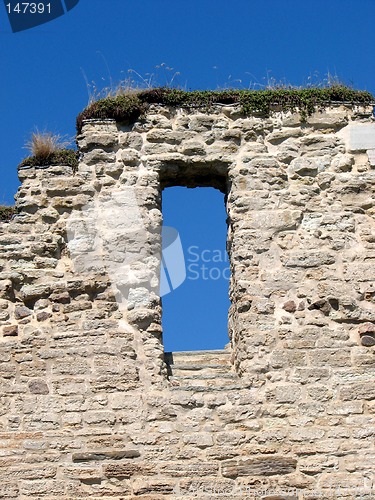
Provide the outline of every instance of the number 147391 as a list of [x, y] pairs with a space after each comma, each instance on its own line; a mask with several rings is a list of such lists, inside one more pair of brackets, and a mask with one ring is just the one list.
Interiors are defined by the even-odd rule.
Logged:
[[13, 5], [9, 2], [6, 6], [9, 14], [13, 13], [20, 14], [51, 14], [51, 4], [49, 3], [46, 4], [41, 2], [35, 3], [20, 2]]

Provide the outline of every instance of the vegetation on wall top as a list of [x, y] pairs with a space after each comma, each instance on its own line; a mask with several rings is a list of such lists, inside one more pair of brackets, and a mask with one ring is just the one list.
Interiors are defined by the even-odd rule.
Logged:
[[83, 110], [77, 117], [77, 130], [80, 134], [85, 119], [104, 119], [109, 118], [129, 124], [134, 122], [146, 111], [150, 104], [159, 104], [182, 108], [197, 107], [209, 108], [212, 104], [237, 104], [241, 106], [244, 115], [258, 114], [269, 116], [273, 110], [300, 111], [303, 120], [317, 109], [321, 109], [332, 103], [350, 103], [356, 105], [368, 105], [374, 103], [374, 98], [369, 92], [355, 90], [339, 85], [323, 88], [289, 89], [282, 88], [273, 90], [235, 90], [213, 91], [186, 91], [164, 87], [125, 93], [115, 96], [109, 96], [92, 103]]
[[16, 212], [16, 210], [14, 206], [10, 206], [0, 205], [0, 221], [9, 221]]
[[27, 157], [19, 164], [18, 169], [27, 166], [31, 167], [42, 166], [46, 166], [63, 165], [70, 166], [75, 172], [78, 167], [78, 163], [79, 153], [72, 149], [61, 149], [54, 152], [47, 156], [40, 156], [36, 155]]
[[26, 148], [30, 151], [31, 155], [23, 160], [18, 167], [31, 166], [41, 166], [64, 165], [70, 166], [74, 170], [76, 170], [78, 166], [78, 154], [75, 150], [66, 148], [71, 142], [70, 140], [66, 140], [60, 135], [45, 131], [43, 133], [37, 130], [32, 133], [30, 140], [26, 144]]

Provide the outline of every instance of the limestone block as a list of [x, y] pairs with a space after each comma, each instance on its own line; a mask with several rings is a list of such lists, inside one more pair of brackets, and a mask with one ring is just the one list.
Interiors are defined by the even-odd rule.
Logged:
[[103, 471], [104, 475], [109, 478], [124, 478], [128, 479], [134, 476], [142, 476], [157, 475], [157, 465], [151, 463], [129, 462], [125, 462], [113, 463], [104, 466]]
[[244, 476], [268, 476], [290, 474], [296, 470], [297, 460], [288, 457], [278, 456], [274, 456], [270, 456], [224, 461], [222, 467], [222, 475], [225, 477], [229, 477], [234, 478]]
[[116, 154], [113, 152], [108, 152], [104, 151], [101, 149], [93, 149], [83, 155], [82, 162], [89, 166], [94, 165], [96, 166], [99, 163], [114, 163], [116, 160]]
[[86, 132], [79, 142], [79, 146], [84, 150], [90, 148], [99, 146], [105, 148], [111, 147], [117, 144], [117, 134], [112, 132], [98, 132], [94, 131], [91, 133]]
[[[29, 301], [27, 300], [35, 299], [48, 296], [50, 293], [51, 289], [51, 284], [47, 284], [25, 285], [22, 287], [21, 292], [21, 296], [24, 301]], [[54, 288], [53, 284], [52, 288]]]
[[[349, 129], [353, 126], [372, 125], [371, 114], [358, 115], [354, 109], [334, 106], [313, 114], [302, 127], [300, 114], [278, 112], [269, 118], [244, 117], [239, 106], [212, 106], [211, 110], [180, 109], [154, 105], [135, 124], [126, 126], [102, 120], [85, 123], [79, 142], [85, 153], [75, 176], [68, 167], [32, 168], [19, 171], [22, 184], [17, 197], [19, 216], [0, 227], [0, 313], [2, 346], [0, 353], [0, 496], [7, 498], [147, 498], [217, 496], [220, 487], [220, 498], [234, 500], [262, 486], [265, 499], [296, 497], [296, 493], [284, 494], [282, 487], [298, 487], [303, 497], [319, 491], [328, 498], [330, 479], [354, 488], [360, 474], [370, 470], [375, 424], [374, 365], [375, 293], [373, 289], [375, 252], [373, 172], [366, 149], [351, 149]], [[157, 294], [161, 217], [161, 189], [174, 184], [215, 186], [225, 192], [228, 217], [228, 246], [231, 265], [229, 322], [230, 346], [220, 353], [173, 353], [174, 364], [165, 364], [162, 341], [161, 302]], [[108, 229], [96, 247], [97, 225], [84, 227], [87, 206], [97, 207], [93, 218]], [[125, 188], [134, 192], [140, 217], [129, 212], [130, 203], [120, 199]], [[67, 219], [80, 244], [67, 248]], [[118, 301], [117, 286], [127, 298], [126, 307]], [[100, 259], [85, 267], [95, 249]], [[134, 225], [142, 217], [142, 237]], [[124, 256], [130, 254], [136, 260], [124, 263]], [[109, 202], [117, 199], [118, 214]], [[72, 248], [80, 254], [73, 263]]]
[[297, 141], [291, 139], [287, 139], [277, 146], [276, 159], [280, 162], [287, 164], [299, 156], [300, 152], [300, 146]]
[[191, 156], [196, 155], [205, 155], [206, 153], [206, 149], [204, 145], [200, 142], [196, 140], [187, 140], [189, 141], [184, 141], [182, 145], [178, 148], [178, 152], [183, 153], [181, 154]]
[[[141, 134], [138, 134], [134, 132], [121, 132], [120, 131], [118, 140], [119, 142], [119, 146], [125, 148], [129, 148], [134, 149], [139, 151], [142, 148], [143, 144], [143, 138]], [[160, 134], [164, 133], [161, 131], [159, 131]]]
[[175, 462], [171, 461], [171, 462], [160, 463], [159, 468], [160, 473], [170, 477], [197, 477], [212, 476], [216, 477], [218, 475], [219, 467], [219, 463], [214, 463], [206, 462], [202, 461], [201, 463], [191, 462], [186, 463], [181, 461], [182, 462]]
[[[324, 492], [324, 488], [327, 488], [328, 491], [339, 491], [339, 489], [346, 491], [349, 494], [355, 495], [355, 492], [365, 487], [364, 477], [362, 473], [356, 473], [348, 474], [335, 471], [329, 474], [328, 473], [324, 473], [318, 483], [319, 488], [321, 488]], [[359, 494], [363, 496], [363, 492]], [[345, 485], [345, 490], [343, 486], [343, 485]]]
[[179, 132], [166, 129], [161, 130], [155, 129], [147, 133], [146, 138], [148, 142], [152, 142], [174, 144], [179, 144], [185, 140], [188, 140], [193, 138], [197, 135], [193, 132], [189, 132], [187, 131], [183, 132]]
[[288, 168], [288, 173], [292, 179], [298, 178], [295, 176], [308, 177], [315, 177], [322, 168], [324, 168], [323, 164], [314, 158], [297, 158], [293, 160]]
[[112, 425], [116, 422], [116, 417], [114, 413], [109, 411], [87, 411], [84, 416], [84, 419], [87, 424], [92, 425], [98, 426], [99, 425]]
[[375, 399], [375, 389], [374, 385], [371, 380], [371, 382], [355, 383], [344, 386], [340, 391], [340, 398], [344, 401], [361, 400], [371, 400]]
[[317, 129], [333, 128], [338, 129], [343, 127], [347, 125], [348, 121], [348, 114], [346, 111], [336, 110], [327, 110], [323, 111], [318, 111], [307, 117], [307, 124], [312, 126]]
[[[249, 214], [247, 216], [245, 220], [241, 225], [241, 229], [252, 229], [266, 231], [270, 230], [273, 232], [278, 232], [288, 230], [296, 229], [299, 223], [302, 219], [302, 212], [298, 210], [262, 210], [258, 211], [253, 211]], [[242, 203], [245, 204], [248, 198], [242, 198]]]
[[[163, 112], [161, 112], [160, 108], [155, 107], [154, 109], [151, 109], [147, 115], [144, 126], [145, 130], [148, 127], [156, 128], [161, 129], [172, 129], [172, 125], [171, 121], [168, 117], [163, 115]], [[152, 112], [155, 111], [155, 113]]]
[[276, 158], [272, 157], [268, 155], [267, 156], [263, 155], [256, 155], [255, 158], [253, 154], [249, 156], [243, 156], [242, 158], [242, 162], [245, 163], [249, 162], [248, 166], [251, 168], [253, 167], [257, 169], [266, 169], [275, 168], [279, 170], [279, 166], [277, 162]]
[[296, 251], [292, 252], [290, 251], [287, 255], [280, 257], [285, 266], [288, 267], [315, 268], [319, 266], [326, 265], [335, 264], [335, 257], [332, 253], [328, 252], [320, 251], [311, 251], [307, 252], [303, 251]]
[[369, 149], [368, 151], [367, 149], [367, 154], [369, 163], [371, 167], [375, 167], [375, 149]]
[[140, 452], [135, 449], [130, 449], [126, 450], [106, 451], [100, 451], [77, 453], [73, 453], [72, 458], [73, 462], [76, 463], [85, 462], [110, 460], [110, 461], [134, 458], [138, 458], [140, 456]]
[[141, 151], [141, 159], [146, 156], [150, 156], [154, 155], [155, 156], [157, 155], [158, 157], [162, 155], [172, 154], [176, 152], [176, 146], [173, 144], [164, 143], [160, 142], [151, 142], [153, 143], [148, 143], [144, 145]]
[[142, 479], [136, 479], [132, 485], [134, 495], [168, 495], [172, 494], [175, 490], [175, 482], [171, 481], [159, 480], [155, 480], [149, 481]]
[[7, 499], [19, 498], [19, 486], [17, 482], [5, 482], [5, 481], [0, 484], [0, 496]]
[[301, 391], [299, 387], [295, 385], [289, 386], [279, 385], [281, 386], [276, 387], [274, 396], [276, 403], [282, 403], [280, 404], [291, 403], [295, 403], [301, 396]]
[[202, 114], [196, 114], [198, 115], [192, 117], [189, 122], [189, 129], [196, 132], [204, 132], [204, 131], [212, 129], [215, 124], [216, 121], [217, 124], [217, 119], [213, 116], [209, 116]]
[[312, 154], [314, 150], [317, 151], [317, 155], [323, 154], [334, 148], [343, 144], [343, 142], [340, 136], [332, 134], [310, 134], [301, 138], [300, 141], [302, 146], [308, 149], [309, 154]]
[[350, 154], [337, 154], [333, 159], [331, 163], [332, 169], [337, 172], [349, 172], [352, 170], [355, 160], [354, 156]]
[[43, 395], [49, 394], [49, 389], [47, 383], [43, 380], [37, 379], [35, 380], [31, 380], [28, 384], [29, 389], [32, 394], [45, 394]]
[[299, 428], [293, 428], [290, 433], [290, 440], [296, 442], [309, 443], [315, 442], [322, 439], [325, 435], [325, 431], [323, 429], [315, 427], [316, 428], [308, 427], [303, 427]]
[[291, 128], [289, 129], [284, 127], [283, 129], [279, 130], [277, 130], [266, 136], [265, 140], [275, 144], [280, 144], [278, 143], [282, 142], [287, 139], [292, 138], [299, 137], [303, 135], [303, 132], [301, 128]]

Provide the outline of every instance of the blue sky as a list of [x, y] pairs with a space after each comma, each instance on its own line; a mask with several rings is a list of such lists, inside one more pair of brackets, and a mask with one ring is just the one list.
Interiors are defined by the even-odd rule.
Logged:
[[165, 225], [178, 229], [184, 253], [186, 278], [180, 286], [162, 298], [163, 314], [163, 342], [166, 350], [215, 349], [224, 347], [229, 341], [227, 330], [227, 316], [230, 303], [228, 296], [229, 261], [226, 251], [226, 213], [223, 193], [213, 188], [200, 188], [190, 189], [183, 187], [173, 187], [163, 190], [163, 212]]
[[[65, 15], [51, 22], [29, 30], [12, 34], [5, 10], [0, 4], [0, 144], [2, 153], [0, 164], [0, 203], [12, 203], [18, 185], [16, 166], [27, 153], [23, 147], [35, 127], [74, 137], [75, 116], [87, 105], [89, 89], [105, 87], [129, 76], [129, 70], [135, 71], [145, 79], [161, 86], [171, 81], [187, 89], [213, 89], [225, 87], [262, 88], [270, 81], [284, 81], [297, 85], [324, 81], [329, 73], [336, 75], [345, 83], [375, 93], [375, 0], [365, 0], [195, 0], [184, 2], [178, 0], [80, 0], [77, 6]], [[197, 336], [202, 336], [209, 326], [207, 322]], [[213, 300], [221, 311], [220, 302]]]

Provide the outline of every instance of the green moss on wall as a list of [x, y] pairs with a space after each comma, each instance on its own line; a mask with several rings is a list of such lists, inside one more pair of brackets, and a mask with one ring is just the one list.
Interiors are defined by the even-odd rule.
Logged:
[[16, 211], [15, 207], [11, 206], [8, 206], [0, 205], [0, 221], [9, 221], [16, 212]]
[[213, 104], [237, 104], [241, 106], [244, 115], [258, 114], [269, 116], [273, 110], [295, 111], [299, 110], [303, 118], [315, 111], [333, 103], [347, 103], [359, 105], [368, 105], [374, 103], [374, 97], [368, 92], [355, 90], [342, 86], [334, 86], [325, 88], [291, 89], [261, 90], [191, 91], [190, 92], [168, 88], [158, 88], [120, 95], [116, 97], [111, 96], [92, 103], [77, 116], [77, 130], [80, 134], [85, 119], [104, 119], [109, 118], [129, 124], [134, 122], [146, 111], [150, 104], [159, 104], [183, 108], [200, 107], [209, 109]]
[[42, 166], [65, 165], [70, 166], [75, 172], [78, 167], [78, 160], [79, 156], [78, 152], [72, 149], [60, 149], [47, 156], [31, 156], [26, 158], [20, 163], [19, 168], [28, 166], [31, 167]]

